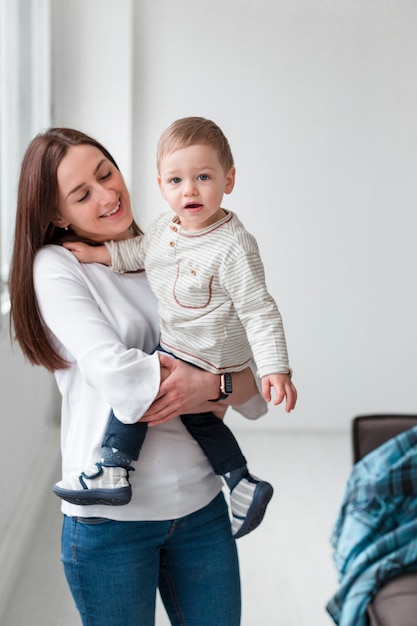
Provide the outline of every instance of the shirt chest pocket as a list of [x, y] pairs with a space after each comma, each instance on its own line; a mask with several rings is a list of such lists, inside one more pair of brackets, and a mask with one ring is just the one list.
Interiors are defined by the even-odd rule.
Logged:
[[212, 300], [212, 290], [214, 277], [204, 268], [200, 264], [182, 260], [177, 267], [177, 273], [174, 285], [174, 297], [177, 304], [183, 308], [202, 309], [208, 307]]

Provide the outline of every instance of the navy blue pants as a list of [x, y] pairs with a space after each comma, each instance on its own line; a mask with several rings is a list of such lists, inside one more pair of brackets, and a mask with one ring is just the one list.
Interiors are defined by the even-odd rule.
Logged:
[[[205, 413], [181, 415], [181, 419], [191, 436], [198, 442], [208, 459], [215, 473], [222, 475], [232, 470], [240, 468], [246, 465], [246, 460], [241, 451], [238, 443], [233, 434], [223, 421], [210, 412]], [[112, 411], [107, 427], [102, 446], [114, 447], [126, 454], [133, 460], [137, 460], [149, 426], [144, 422], [138, 422], [132, 425], [120, 422]]]

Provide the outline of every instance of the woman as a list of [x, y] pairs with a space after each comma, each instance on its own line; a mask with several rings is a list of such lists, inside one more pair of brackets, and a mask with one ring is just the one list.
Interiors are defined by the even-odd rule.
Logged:
[[[23, 160], [19, 184], [15, 240], [10, 280], [11, 312], [15, 335], [27, 359], [54, 372], [62, 397], [62, 438], [63, 475], [70, 475], [93, 464], [98, 455], [111, 407], [125, 424], [145, 419], [151, 427], [132, 478], [132, 501], [124, 507], [93, 506], [83, 507], [63, 502], [62, 558], [68, 582], [85, 626], [153, 626], [157, 587], [173, 625], [215, 626], [238, 626], [240, 622], [240, 591], [238, 562], [227, 510], [219, 482], [205, 456], [177, 417], [180, 413], [212, 411], [210, 400], [219, 397], [219, 376], [213, 375], [162, 354], [150, 354], [158, 343], [158, 323], [155, 300], [143, 273], [117, 274], [100, 264], [82, 265], [61, 244], [75, 238], [94, 243], [129, 238], [140, 232], [133, 220], [128, 190], [115, 162], [106, 149], [90, 137], [72, 129], [51, 129], [32, 140]], [[259, 396], [250, 370], [234, 375], [234, 391], [227, 403], [235, 405], [257, 406]]]

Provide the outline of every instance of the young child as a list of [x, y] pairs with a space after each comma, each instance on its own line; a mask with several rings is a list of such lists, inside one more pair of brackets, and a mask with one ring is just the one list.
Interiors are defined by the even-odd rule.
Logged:
[[[271, 399], [271, 386], [275, 391], [275, 405], [286, 399], [287, 413], [295, 407], [297, 392], [292, 383], [282, 319], [276, 304], [266, 289], [263, 266], [255, 239], [245, 229], [235, 214], [221, 207], [223, 195], [232, 193], [235, 180], [235, 169], [229, 143], [220, 128], [211, 121], [197, 116], [177, 120], [161, 136], [157, 150], [158, 181], [162, 194], [175, 214], [165, 213], [155, 220], [144, 236], [94, 247], [78, 242], [65, 244], [82, 263], [99, 262], [110, 266], [117, 272], [133, 271], [145, 268], [151, 286], [158, 299], [161, 329], [160, 348], [176, 357], [221, 376], [221, 390], [216, 402], [232, 394], [232, 373], [246, 368], [254, 358], [262, 384], [262, 393], [268, 403]], [[244, 457], [235, 438], [224, 422], [212, 413], [180, 416], [186, 427], [202, 448], [216, 473], [223, 476], [231, 492], [232, 532], [237, 539], [259, 526], [273, 493], [272, 485], [250, 474]], [[122, 468], [129, 470], [132, 458], [137, 460], [148, 426], [140, 421], [132, 426], [123, 424], [112, 413], [104, 440], [102, 456], [95, 472], [64, 480], [54, 486], [54, 491], [62, 498], [77, 504], [124, 504], [130, 500], [131, 493], [118, 493], [116, 472]]]

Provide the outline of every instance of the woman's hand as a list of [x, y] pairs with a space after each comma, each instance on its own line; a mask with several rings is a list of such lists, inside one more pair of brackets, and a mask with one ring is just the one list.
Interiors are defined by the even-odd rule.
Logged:
[[149, 426], [154, 426], [169, 421], [180, 414], [189, 413], [196, 413], [211, 410], [209, 401], [209, 397], [216, 397], [219, 384], [219, 376], [214, 375], [160, 352], [158, 354], [161, 365], [161, 382], [159, 394], [151, 406], [140, 420], [148, 422]]
[[161, 384], [159, 394], [141, 420], [148, 422], [149, 426], [154, 426], [168, 421], [181, 414], [206, 412], [211, 410], [219, 417], [223, 417], [227, 406], [242, 404], [259, 393], [252, 373], [249, 368], [237, 373], [233, 373], [233, 393], [225, 400], [220, 403], [209, 401], [218, 398], [220, 391], [220, 376], [205, 371], [160, 352], [158, 354], [161, 366]]

